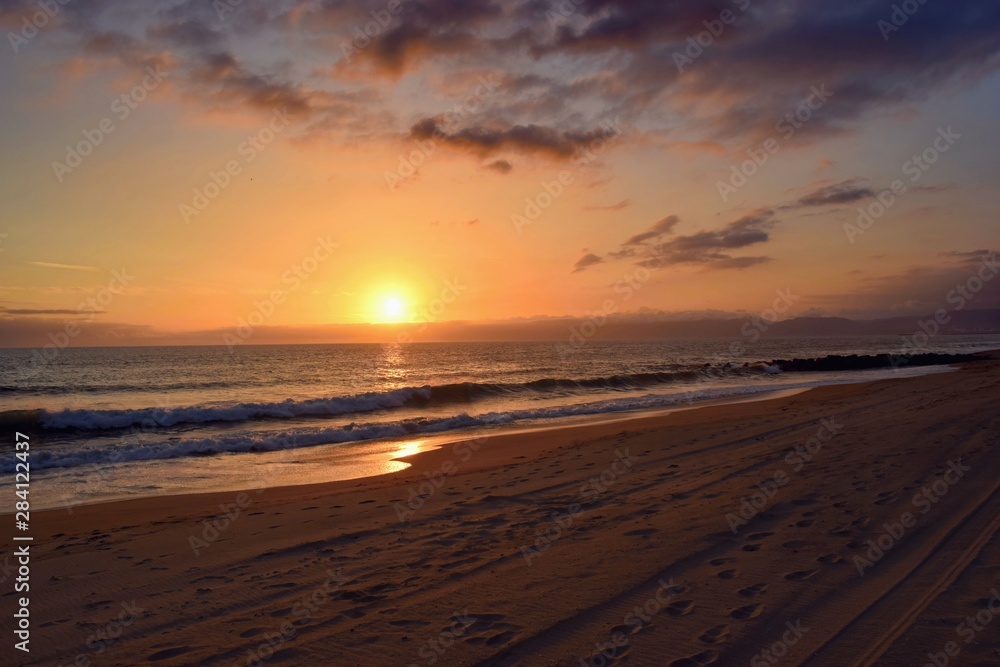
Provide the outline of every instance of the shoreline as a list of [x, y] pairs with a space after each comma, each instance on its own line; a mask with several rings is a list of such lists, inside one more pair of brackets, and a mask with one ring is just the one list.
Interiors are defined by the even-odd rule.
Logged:
[[[907, 368], [897, 377], [871, 379], [849, 375], [868, 371], [844, 371], [849, 374], [835, 381], [829, 379], [797, 386], [785, 386], [684, 401], [663, 406], [570, 415], [546, 419], [528, 420], [490, 428], [475, 427], [468, 429], [336, 443], [329, 443], [263, 452], [227, 452], [207, 457], [182, 457], [146, 461], [131, 461], [121, 465], [106, 466], [102, 475], [106, 484], [113, 483], [117, 477], [106, 471], [109, 467], [115, 470], [118, 477], [128, 479], [134, 469], [146, 463], [173, 468], [169, 476], [175, 479], [188, 479], [214, 475], [211, 489], [167, 488], [132, 491], [107, 492], [98, 498], [48, 504], [37, 511], [48, 511], [161, 496], [171, 497], [256, 490], [260, 487], [242, 478], [227, 481], [224, 475], [231, 475], [231, 465], [249, 465], [263, 470], [273, 465], [279, 471], [267, 470], [268, 478], [281, 477], [278, 481], [265, 487], [302, 486], [348, 481], [406, 472], [410, 455], [459, 441], [564, 429], [587, 428], [639, 419], [664, 416], [680, 411], [774, 399], [823, 387], [891, 381], [937, 373], [956, 371], [961, 364]], [[40, 478], [42, 485], [50, 475], [71, 474], [74, 468], [44, 468]], [[293, 457], [296, 470], [287, 474], [280, 470]], [[307, 481], [287, 483], [290, 477], [306, 477]]]
[[[28, 664], [71, 664], [78, 655], [101, 664], [215, 665], [424, 664], [445, 631], [457, 628], [437, 664], [523, 667], [597, 665], [602, 650], [641, 666], [748, 663], [794, 627], [807, 628], [786, 650], [788, 664], [873, 664], [912, 665], [955, 638], [957, 621], [983, 608], [1000, 561], [1000, 417], [993, 408], [1000, 397], [1000, 362], [996, 355], [959, 371], [870, 383], [826, 386], [771, 400], [704, 407], [581, 429], [562, 429], [488, 437], [474, 449], [468, 439], [410, 456], [408, 470], [380, 477], [246, 492], [147, 498], [36, 513], [32, 527], [32, 615], [40, 624]], [[119, 617], [124, 603], [142, 610], [99, 655], [87, 641]], [[997, 647], [984, 638], [962, 647], [963, 662], [995, 662]]]

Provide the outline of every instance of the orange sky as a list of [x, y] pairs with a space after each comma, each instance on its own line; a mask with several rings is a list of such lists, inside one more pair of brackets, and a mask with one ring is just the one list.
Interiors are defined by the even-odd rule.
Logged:
[[[670, 57], [709, 15], [620, 7], [621, 18], [670, 26], [597, 38], [603, 16], [592, 2], [551, 27], [516, 2], [501, 12], [417, 1], [379, 29], [369, 45], [345, 57], [342, 46], [379, 6], [332, 9], [313, 2], [290, 2], [224, 15], [190, 2], [141, 14], [117, 3], [101, 12], [69, 5], [38, 34], [4, 54], [0, 74], [4, 86], [2, 184], [5, 212], [0, 229], [0, 334], [26, 327], [59, 330], [67, 319], [128, 331], [228, 330], [257, 311], [269, 328], [376, 322], [473, 321], [592, 314], [611, 302], [617, 312], [755, 313], [768, 306], [783, 287], [802, 295], [790, 313], [867, 316], [930, 312], [996, 243], [997, 187], [995, 113], [1000, 84], [993, 70], [958, 46], [990, 41], [956, 18], [938, 30], [939, 52], [954, 73], [943, 77], [915, 53], [922, 24], [914, 20], [912, 37], [869, 35], [862, 18], [836, 14], [784, 15], [785, 22], [837, 26], [825, 60], [797, 53], [809, 45], [782, 41], [764, 3], [679, 73]], [[863, 234], [852, 226], [896, 180], [906, 187]], [[5, 31], [18, 29], [27, 6], [14, 3], [0, 15]], [[525, 43], [502, 49], [491, 41], [520, 27]], [[997, 291], [985, 291], [977, 306], [996, 307]], [[863, 68], [855, 59], [858, 48], [871, 49]], [[913, 163], [922, 154], [935, 156], [934, 164]], [[434, 20], [452, 10], [450, 24]]]

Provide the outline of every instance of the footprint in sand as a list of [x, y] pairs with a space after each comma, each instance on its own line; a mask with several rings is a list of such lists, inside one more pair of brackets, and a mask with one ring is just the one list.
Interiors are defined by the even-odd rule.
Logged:
[[730, 635], [729, 627], [726, 625], [717, 625], [704, 632], [698, 639], [704, 643], [713, 644], [719, 644], [727, 641]]
[[784, 548], [793, 550], [797, 550], [812, 546], [811, 542], [803, 540], [791, 540], [793, 541], [786, 542], [781, 545], [783, 549]]
[[668, 613], [674, 616], [684, 616], [689, 614], [694, 610], [695, 605], [693, 600], [684, 600], [682, 601], [678, 601], [668, 605], [666, 609]]
[[486, 640], [486, 645], [492, 648], [504, 645], [514, 638], [517, 633], [512, 631], [507, 631], [494, 635]]
[[709, 561], [707, 563], [713, 566], [717, 566], [736, 562], [736, 558], [728, 557], [723, 558], [716, 558]]
[[840, 556], [836, 554], [828, 554], [817, 558], [818, 562], [826, 564], [838, 564], [844, 562], [844, 559]]
[[796, 522], [795, 526], [803, 528], [809, 527], [815, 524], [814, 520], [805, 519], [807, 520], [801, 520]]
[[880, 505], [886, 505], [891, 503], [895, 501], [898, 497], [898, 492], [884, 492], [879, 494], [873, 504]]
[[740, 607], [735, 609], [730, 612], [730, 617], [741, 620], [746, 620], [754, 618], [760, 615], [765, 607], [761, 604], [753, 604]]
[[757, 540], [761, 540], [774, 535], [774, 532], [761, 532], [759, 533], [755, 533], [748, 536], [748, 539], [756, 541]]
[[760, 583], [749, 587], [744, 588], [738, 591], [738, 594], [743, 597], [750, 598], [758, 597], [766, 592], [768, 585], [764, 583]]
[[626, 636], [637, 633], [645, 627], [641, 624], [635, 625], [627, 625], [623, 624], [612, 627], [609, 634], [613, 637], [617, 635], [622, 636]]
[[659, 531], [656, 529], [637, 529], [624, 533], [624, 536], [638, 536], [645, 537], [653, 534]]
[[186, 647], [180, 647], [162, 650], [152, 654], [147, 657], [147, 660], [153, 662], [173, 658], [188, 652], [193, 649]]
[[427, 621], [403, 619], [402, 620], [390, 621], [389, 625], [396, 627], [410, 628], [415, 627], [423, 627], [431, 624]]
[[246, 639], [256, 636], [265, 631], [265, 628], [255, 627], [254, 628], [250, 628], [240, 633], [238, 637]]
[[761, 544], [757, 543], [752, 544], [747, 544], [742, 547], [742, 550], [748, 552], [753, 552], [761, 550]]
[[720, 571], [717, 575], [719, 578], [728, 580], [733, 579], [740, 574], [739, 570], [735, 569], [728, 569], [726, 570]]
[[[500, 646], [509, 642], [522, 628], [516, 624], [507, 623], [505, 615], [493, 614], [468, 614], [474, 621], [465, 628], [465, 633], [468, 637], [466, 641], [475, 644], [484, 643], [491, 647]], [[455, 616], [451, 618], [453, 622], [463, 622], [463, 617]], [[450, 631], [451, 625], [442, 630], [446, 632]]]
[[670, 667], [696, 667], [699, 665], [706, 665], [715, 663], [718, 659], [719, 655], [716, 651], [708, 650], [689, 657], [678, 659], [670, 663]]
[[803, 581], [808, 579], [815, 575], [820, 570], [816, 569], [812, 569], [810, 570], [805, 570], [793, 572], [786, 574], [784, 578], [790, 581]]

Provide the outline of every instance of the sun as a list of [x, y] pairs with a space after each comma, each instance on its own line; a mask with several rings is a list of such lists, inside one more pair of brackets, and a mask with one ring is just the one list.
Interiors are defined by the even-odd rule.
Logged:
[[382, 320], [387, 323], [398, 323], [404, 318], [405, 308], [402, 299], [396, 296], [389, 296], [384, 298], [381, 305]]

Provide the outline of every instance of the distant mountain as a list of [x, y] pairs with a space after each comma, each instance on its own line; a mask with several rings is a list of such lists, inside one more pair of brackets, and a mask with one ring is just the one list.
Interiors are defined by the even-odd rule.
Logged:
[[[800, 317], [773, 323], [749, 317], [744, 318], [681, 320], [634, 319], [626, 314], [603, 319], [556, 319], [478, 323], [451, 323], [429, 324], [421, 340], [464, 340], [482, 341], [491, 340], [530, 341], [566, 340], [572, 338], [588, 340], [638, 340], [724, 338], [738, 339], [755, 331], [762, 337], [819, 337], [912, 335], [921, 330], [921, 321], [933, 330], [933, 315], [860, 320], [837, 317]], [[935, 335], [1000, 333], [1000, 310], [985, 310], [949, 312], [947, 321]]]

